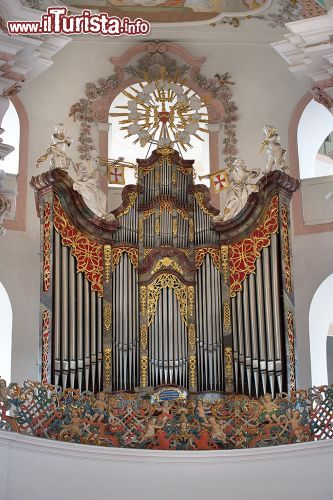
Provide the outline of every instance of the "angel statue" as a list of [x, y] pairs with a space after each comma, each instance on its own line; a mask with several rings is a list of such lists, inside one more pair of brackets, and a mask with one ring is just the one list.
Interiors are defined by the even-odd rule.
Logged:
[[261, 173], [259, 169], [248, 169], [243, 160], [236, 158], [230, 167], [226, 169], [229, 185], [229, 187], [225, 189], [226, 195], [224, 207], [220, 215], [214, 218], [216, 222], [223, 222], [231, 219], [237, 215], [244, 207], [250, 194], [258, 190], [257, 185], [254, 181], [257, 180]]
[[280, 138], [276, 128], [270, 125], [264, 125], [263, 130], [265, 138], [261, 145], [260, 152], [266, 149], [267, 157], [267, 162], [266, 166], [264, 170], [267, 173], [273, 170], [280, 170], [284, 171], [289, 170], [285, 159], [286, 151], [287, 150], [283, 149], [280, 143]]
[[73, 165], [73, 161], [67, 155], [65, 151], [67, 146], [68, 148], [73, 141], [67, 134], [67, 131], [62, 122], [56, 125], [56, 126], [52, 135], [52, 142], [48, 148], [45, 154], [38, 158], [36, 164], [37, 168], [49, 159], [50, 161], [50, 170], [57, 168], [65, 170], [69, 169], [70, 165]]
[[81, 163], [77, 164], [73, 163], [73, 166], [76, 173], [76, 179], [73, 184], [73, 189], [79, 193], [80, 193], [84, 201], [90, 210], [99, 217], [109, 220], [114, 220], [114, 215], [106, 212], [107, 198], [104, 192], [100, 189], [99, 176], [103, 169], [97, 151], [92, 151], [92, 158]]

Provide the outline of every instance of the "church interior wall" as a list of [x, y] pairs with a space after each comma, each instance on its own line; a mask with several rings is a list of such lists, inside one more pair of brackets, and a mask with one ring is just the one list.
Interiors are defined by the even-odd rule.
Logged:
[[[208, 78], [227, 71], [232, 75], [234, 99], [239, 108], [239, 119], [237, 126], [239, 156], [252, 168], [263, 168], [265, 164], [265, 154], [259, 155], [259, 146], [262, 139], [262, 126], [267, 123], [275, 125], [280, 133], [282, 145], [287, 146], [289, 120], [293, 109], [306, 90], [292, 75], [281, 58], [265, 43], [238, 43], [225, 45], [217, 43], [197, 41], [183, 43], [184, 47], [194, 55], [208, 57], [201, 70]], [[54, 66], [30, 83], [25, 84], [20, 96], [28, 114], [30, 134], [28, 178], [38, 173], [34, 163], [49, 144], [52, 131], [57, 123], [63, 121], [71, 137], [77, 140], [79, 125], [67, 117], [72, 104], [84, 96], [84, 83], [112, 74], [112, 66], [108, 58], [122, 55], [129, 46], [128, 42], [114, 41], [108, 42], [88, 41], [72, 42], [54, 57]], [[0, 267], [1, 280], [8, 292], [13, 308], [13, 347], [12, 380], [20, 382], [27, 378], [38, 379], [39, 274], [39, 221], [36, 214], [33, 191], [28, 186], [27, 215], [27, 232], [8, 231], [5, 237], [1, 238]], [[331, 252], [333, 237], [331, 233], [299, 236], [293, 239], [295, 285], [300, 386], [307, 387], [311, 384], [309, 367], [308, 312], [312, 296], [320, 281], [332, 272]], [[223, 164], [222, 145], [223, 137], [220, 133], [220, 169]], [[78, 162], [75, 143], [71, 147], [71, 157]], [[97, 144], [97, 128], [94, 136]]]

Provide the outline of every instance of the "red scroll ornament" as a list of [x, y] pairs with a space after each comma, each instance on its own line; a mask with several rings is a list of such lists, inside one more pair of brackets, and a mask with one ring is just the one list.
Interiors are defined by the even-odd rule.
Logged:
[[260, 257], [261, 250], [270, 245], [270, 236], [278, 231], [278, 195], [274, 195], [262, 223], [252, 232], [250, 236], [239, 242], [229, 246], [230, 285], [230, 297], [236, 296], [236, 293], [242, 290], [242, 284], [247, 276], [255, 272], [257, 258]]
[[97, 292], [99, 297], [103, 296], [103, 246], [87, 237], [77, 230], [69, 221], [61, 205], [59, 198], [55, 195], [54, 202], [54, 226], [56, 230], [62, 237], [62, 244], [66, 246], [70, 246], [72, 255], [76, 257], [77, 263], [77, 272], [83, 272], [86, 278], [91, 284], [91, 290]]

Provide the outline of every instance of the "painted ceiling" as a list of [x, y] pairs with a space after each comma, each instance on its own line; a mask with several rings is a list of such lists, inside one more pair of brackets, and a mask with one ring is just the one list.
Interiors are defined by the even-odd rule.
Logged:
[[251, 13], [264, 10], [271, 4], [271, 0], [101, 0], [67, 0], [65, 4], [77, 8], [86, 8], [102, 10], [107, 13], [121, 17], [126, 15], [132, 18], [137, 17], [141, 17], [151, 22], [168, 22], [191, 21], [209, 20], [217, 17], [222, 13], [226, 15], [235, 14], [245, 15]]
[[267, 21], [271, 27], [284, 27], [286, 23], [306, 18], [324, 15], [333, 5], [333, 0], [63, 0], [59, 2], [52, 0], [20, 0], [22, 4], [28, 7], [42, 11], [52, 5], [67, 5], [72, 12], [79, 12], [86, 9], [108, 13], [109, 16], [128, 17], [132, 19], [140, 17], [152, 23], [166, 24], [171, 23], [205, 23], [215, 26], [222, 24], [228, 24], [236, 28], [243, 24], [244, 19], [255, 19]]

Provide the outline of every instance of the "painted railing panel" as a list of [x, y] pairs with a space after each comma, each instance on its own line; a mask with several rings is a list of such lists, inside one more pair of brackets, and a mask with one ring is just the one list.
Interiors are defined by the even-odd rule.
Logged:
[[52, 386], [26, 381], [22, 387], [11, 383], [7, 389], [2, 382], [0, 402], [0, 429], [48, 439], [108, 447], [177, 450], [215, 450], [263, 447], [333, 438], [333, 386], [324, 386], [296, 392], [291, 395], [280, 394], [274, 400], [269, 393], [258, 399], [240, 395], [209, 392], [189, 396], [186, 390], [175, 388], [162, 389], [152, 396], [124, 392], [118, 393], [80, 394], [78, 390], [68, 389], [61, 391]]

